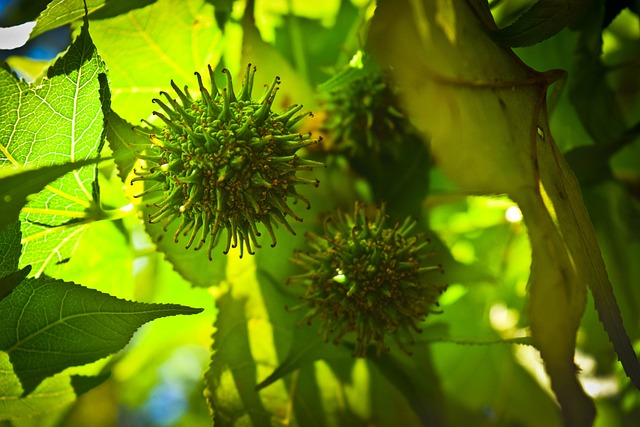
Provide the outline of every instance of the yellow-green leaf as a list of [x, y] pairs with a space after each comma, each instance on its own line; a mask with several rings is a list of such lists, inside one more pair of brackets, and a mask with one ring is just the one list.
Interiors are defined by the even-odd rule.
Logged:
[[528, 67], [510, 50], [495, 44], [487, 34], [496, 27], [487, 8], [479, 2], [406, 1], [381, 4], [372, 25], [370, 44], [382, 64], [390, 69], [402, 90], [404, 106], [418, 127], [430, 139], [430, 146], [438, 164], [449, 176], [471, 194], [506, 194], [520, 204], [532, 243], [532, 270], [529, 287], [532, 339], [542, 354], [556, 396], [562, 407], [567, 425], [587, 425], [594, 419], [593, 405], [577, 381], [573, 359], [577, 329], [585, 306], [587, 285], [592, 289], [600, 317], [628, 374], [636, 384], [640, 384], [640, 367], [621, 320], [618, 308], [575, 177], [555, 146], [548, 124], [546, 96], [548, 86], [564, 73], [557, 71], [539, 73]]

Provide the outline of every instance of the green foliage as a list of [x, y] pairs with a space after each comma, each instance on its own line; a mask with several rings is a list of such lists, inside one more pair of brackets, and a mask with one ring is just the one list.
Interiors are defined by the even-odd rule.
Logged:
[[3, 198], [0, 202], [0, 208], [4, 214], [0, 219], [0, 229], [6, 227], [11, 223], [18, 220], [21, 210], [27, 203], [28, 197], [38, 193], [44, 189], [49, 183], [76, 169], [96, 163], [94, 160], [85, 160], [83, 161], [73, 162], [50, 166], [44, 166], [33, 170], [13, 169], [7, 168], [2, 170], [0, 181], [0, 193], [3, 194]]
[[[578, 182], [555, 145], [548, 125], [545, 102], [547, 87], [559, 77], [557, 72], [537, 73], [493, 43], [473, 16], [473, 10], [462, 5], [445, 11], [433, 5], [422, 12], [427, 21], [417, 23], [408, 3], [404, 8], [385, 9], [371, 29], [383, 63], [393, 69], [400, 86], [421, 88], [404, 94], [405, 105], [420, 129], [431, 137], [432, 150], [440, 166], [461, 185], [480, 193], [506, 193], [519, 204], [530, 232], [532, 259], [529, 311], [532, 337], [544, 360], [552, 387], [563, 409], [564, 420], [569, 425], [590, 425], [595, 416], [595, 409], [576, 379], [573, 359], [577, 331], [586, 303], [586, 285], [590, 287], [602, 322], [629, 377], [640, 389], [640, 364], [622, 324], [622, 320], [581, 194]], [[421, 61], [411, 60], [416, 54], [409, 40], [419, 40], [424, 51]], [[425, 108], [423, 100], [438, 97], [442, 102]], [[460, 38], [455, 31], [456, 25], [462, 25], [468, 30]], [[424, 22], [431, 28], [429, 36], [419, 31]], [[461, 131], [455, 128], [455, 121], [470, 123]], [[471, 69], [466, 66], [471, 57], [479, 67]], [[488, 176], [487, 171], [501, 171]]]
[[[194, 426], [214, 425], [299, 426], [635, 425], [640, 414], [640, 367], [636, 353], [640, 335], [640, 174], [637, 4], [630, 2], [551, 0], [378, 0], [254, 2], [238, 0], [50, 1], [38, 15], [31, 39], [55, 27], [70, 25], [73, 41], [67, 50], [49, 63], [13, 55], [0, 68], [0, 425], [96, 425], [99, 412], [127, 424]], [[412, 331], [406, 351], [382, 352], [403, 327]], [[353, 205], [384, 209], [386, 216], [338, 216], [330, 212], [352, 212]], [[253, 251], [264, 238], [278, 245]], [[297, 112], [310, 110], [316, 115], [297, 121]], [[250, 64], [242, 89], [232, 90]], [[221, 251], [211, 251], [221, 231], [223, 236]], [[438, 316], [425, 316], [438, 298]], [[265, 205], [280, 209], [268, 221]]]
[[[2, 165], [7, 166], [37, 168], [58, 163], [81, 161], [97, 157], [103, 142], [104, 113], [109, 109], [109, 91], [104, 66], [97, 53], [85, 25], [80, 34], [64, 55], [56, 61], [40, 84], [27, 85], [23, 80], [17, 80], [7, 69], [0, 69], [0, 83], [2, 87], [3, 113], [0, 117], [0, 148], [3, 152]], [[36, 195], [29, 203], [22, 218], [22, 228], [24, 243], [21, 265], [32, 265], [36, 276], [46, 271], [52, 274], [58, 268], [54, 265], [70, 257], [75, 241], [83, 230], [82, 223], [98, 219], [102, 216], [96, 185], [95, 167], [85, 166], [59, 178]]]
[[43, 277], [36, 279], [26, 279], [4, 299], [0, 303], [0, 309], [7, 314], [0, 334], [0, 349], [8, 354], [14, 370], [22, 385], [24, 395], [29, 394], [42, 380], [71, 366], [82, 365], [110, 355], [125, 346], [133, 334], [142, 324], [160, 317], [181, 314], [194, 314], [202, 310], [174, 305], [154, 305], [125, 301], [75, 284]]
[[[16, 226], [10, 226], [1, 232], [5, 253], [0, 265], [3, 272], [2, 290], [4, 298], [0, 302], [0, 310], [5, 314], [0, 333], [0, 351], [9, 357], [14, 373], [22, 387], [22, 397], [28, 395], [45, 379], [69, 367], [92, 362], [118, 351], [130, 340], [131, 336], [142, 324], [163, 316], [198, 313], [202, 310], [171, 304], [143, 304], [121, 300], [95, 290], [43, 276], [36, 278], [25, 278], [30, 268], [19, 271], [18, 277], [10, 274], [17, 272], [17, 261], [21, 252], [20, 233]], [[5, 282], [9, 276], [13, 283]]]
[[211, 5], [201, 0], [185, 0], [178, 8], [172, 0], [160, 0], [150, 4], [110, 18], [91, 21], [92, 38], [100, 53], [101, 58], [108, 64], [119, 64], [109, 69], [109, 84], [112, 94], [112, 106], [119, 116], [132, 123], [137, 124], [150, 116], [155, 107], [150, 100], [157, 96], [160, 90], [170, 91], [170, 80], [187, 83], [193, 81], [193, 75], [195, 71], [206, 74], [207, 64], [217, 64], [222, 56], [223, 37], [214, 20]]

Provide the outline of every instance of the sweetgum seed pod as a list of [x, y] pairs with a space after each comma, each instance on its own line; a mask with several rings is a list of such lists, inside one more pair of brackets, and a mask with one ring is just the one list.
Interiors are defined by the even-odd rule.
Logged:
[[370, 71], [336, 90], [331, 91], [328, 98], [327, 109], [328, 119], [325, 125], [326, 130], [332, 135], [332, 150], [346, 155], [350, 158], [369, 158], [370, 154], [393, 153], [404, 140], [416, 138], [417, 132], [406, 117], [396, 107], [397, 97], [388, 80], [382, 73], [377, 70]]
[[426, 247], [427, 240], [420, 234], [414, 234], [415, 220], [408, 218], [403, 222], [388, 227], [383, 205], [372, 221], [365, 213], [364, 207], [356, 203], [353, 216], [338, 211], [334, 219], [330, 217], [324, 222], [324, 235], [312, 233], [307, 234], [308, 252], [298, 251], [290, 261], [306, 270], [302, 274], [290, 277], [288, 282], [303, 286], [307, 290], [301, 298], [308, 309], [305, 318], [309, 325], [315, 317], [320, 321], [320, 332], [324, 339], [339, 344], [347, 334], [355, 333], [355, 357], [366, 357], [371, 343], [375, 345], [378, 354], [389, 350], [384, 337], [391, 336], [403, 351], [409, 353], [404, 344], [415, 342], [412, 333], [420, 333], [419, 323], [430, 313], [436, 313], [437, 299], [447, 286], [432, 283], [430, 276], [433, 272], [442, 271], [442, 267], [428, 262], [432, 254]]
[[221, 231], [226, 230], [224, 250], [225, 255], [233, 247], [239, 247], [241, 258], [246, 247], [247, 253], [254, 254], [253, 248], [260, 248], [258, 224], [265, 226], [272, 241], [271, 246], [277, 245], [274, 228], [279, 224], [295, 235], [288, 218], [301, 221], [288, 204], [288, 200], [301, 201], [309, 208], [309, 200], [297, 192], [298, 185], [318, 186], [318, 180], [296, 177], [297, 172], [313, 170], [322, 163], [300, 158], [297, 151], [321, 140], [292, 131], [293, 126], [309, 113], [298, 114], [303, 106], [295, 104], [280, 114], [271, 111], [280, 80], [277, 76], [258, 101], [252, 99], [253, 82], [256, 69], [249, 64], [239, 94], [235, 93], [230, 71], [223, 69], [228, 84], [220, 90], [216, 85], [212, 68], [208, 66], [210, 87], [206, 89], [200, 73], [195, 73], [200, 93], [200, 98], [194, 98], [186, 85], [182, 90], [173, 80], [171, 85], [178, 99], [173, 99], [167, 92], [159, 92], [165, 100], [153, 99], [161, 110], [153, 113], [164, 125], [159, 126], [145, 122], [151, 145], [144, 151], [138, 150], [136, 154], [144, 166], [133, 171], [137, 175], [131, 182], [142, 181], [152, 184], [136, 197], [158, 194], [161, 200], [151, 205], [157, 209], [148, 216], [149, 223], [161, 223], [165, 229], [176, 220], [179, 224], [173, 237], [176, 242], [185, 237], [187, 248], [201, 249], [206, 246], [208, 257], [212, 260], [212, 250], [219, 243]]

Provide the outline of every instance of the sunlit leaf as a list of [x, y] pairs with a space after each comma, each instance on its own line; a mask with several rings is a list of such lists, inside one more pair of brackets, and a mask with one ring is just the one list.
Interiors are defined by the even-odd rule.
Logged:
[[[0, 164], [36, 168], [53, 164], [86, 160], [97, 156], [102, 144], [104, 121], [104, 111], [109, 107], [109, 92], [104, 66], [95, 49], [85, 25], [77, 38], [66, 53], [56, 61], [40, 84], [30, 86], [18, 80], [4, 69], [0, 70], [1, 107], [0, 114], [0, 134], [2, 138]], [[34, 275], [39, 275], [46, 269], [55, 270], [55, 264], [69, 257], [73, 250], [74, 240], [82, 231], [80, 223], [98, 218], [100, 214], [95, 183], [95, 167], [86, 166], [62, 177], [46, 187], [25, 207], [22, 219], [23, 245], [22, 265], [33, 265]]]
[[302, 326], [294, 331], [292, 340], [293, 342], [286, 357], [271, 374], [256, 386], [258, 390], [268, 386], [288, 375], [319, 360], [325, 360], [337, 358], [352, 358], [350, 350], [336, 346], [323, 340], [320, 334], [310, 328]]
[[24, 395], [29, 394], [44, 379], [69, 367], [85, 364], [107, 356], [119, 350], [129, 342], [133, 333], [143, 324], [160, 317], [182, 314], [194, 314], [203, 310], [171, 304], [147, 304], [121, 300], [103, 293], [72, 283], [56, 280], [43, 276], [36, 279], [27, 279], [8, 296], [0, 302], [0, 310], [4, 315], [4, 321], [0, 328], [0, 350], [6, 352], [22, 385]]
[[286, 401], [282, 400], [280, 404], [281, 410], [271, 412], [262, 401], [254, 386], [258, 383], [255, 362], [251, 354], [248, 326], [248, 320], [245, 316], [247, 299], [235, 300], [229, 293], [218, 299], [219, 314], [215, 326], [217, 331], [214, 338], [212, 362], [205, 378], [207, 386], [206, 396], [213, 415], [214, 424], [233, 425], [239, 423], [255, 426], [270, 426], [272, 414], [279, 412], [285, 414]]
[[119, 116], [114, 111], [110, 111], [108, 118], [106, 130], [106, 137], [113, 154], [118, 170], [118, 175], [124, 183], [127, 176], [132, 170], [136, 161], [132, 146], [139, 144], [149, 144], [149, 139], [143, 135], [135, 132], [130, 124]]
[[23, 396], [23, 390], [18, 376], [14, 373], [12, 365], [6, 352], [0, 352], [0, 420], [14, 419], [23, 417], [27, 414], [34, 416], [50, 413], [60, 408], [68, 405], [75, 400], [76, 396], [70, 382], [69, 376], [62, 374], [56, 375], [43, 381], [34, 391], [27, 396]]
[[[556, 401], [523, 367], [523, 362], [530, 368], [531, 362], [516, 358], [516, 353], [530, 351], [537, 355], [535, 348], [515, 344], [531, 344], [529, 339], [502, 339], [493, 328], [490, 313], [497, 302], [501, 301], [514, 289], [503, 288], [503, 292], [496, 293], [495, 287], [472, 287], [465, 295], [452, 304], [444, 306], [439, 319], [448, 325], [448, 339], [430, 344], [434, 367], [439, 374], [439, 382], [446, 399], [445, 404], [454, 407], [447, 412], [449, 425], [462, 426], [480, 424], [488, 417], [503, 420], [508, 425], [514, 424], [526, 426], [560, 426], [561, 420]], [[422, 362], [399, 359], [404, 364]], [[414, 386], [424, 385], [424, 379], [420, 378]]]
[[371, 39], [384, 66], [389, 66], [404, 90], [405, 107], [420, 129], [430, 137], [432, 151], [442, 169], [466, 189], [479, 193], [505, 193], [519, 203], [532, 238], [532, 272], [530, 284], [530, 318], [533, 341], [542, 354], [553, 389], [563, 408], [563, 415], [568, 424], [588, 424], [595, 414], [594, 407], [575, 377], [573, 357], [577, 330], [586, 302], [586, 284], [591, 287], [601, 319], [629, 376], [640, 385], [640, 366], [624, 329], [615, 299], [575, 177], [555, 146], [549, 129], [546, 107], [546, 88], [561, 75], [557, 72], [537, 73], [522, 63], [508, 50], [493, 43], [486, 34], [486, 25], [491, 25], [491, 18], [485, 9], [472, 10], [465, 3], [455, 3], [454, 17], [443, 22], [436, 4], [429, 2], [407, 2], [403, 5], [379, 9], [373, 25]]
[[[172, 265], [164, 260], [162, 254], [154, 253], [136, 260], [135, 265], [139, 270], [135, 277], [136, 284], [135, 289], [138, 298], [150, 302], [163, 302], [168, 301], [185, 306], [203, 307], [204, 311], [196, 316], [174, 316], [157, 320], [145, 325], [143, 330], [135, 334], [133, 341], [122, 355], [114, 369], [114, 378], [121, 387], [118, 397], [122, 404], [131, 407], [139, 407], [153, 393], [153, 389], [162, 383], [166, 376], [162, 373], [167, 370], [165, 362], [179, 352], [190, 353], [199, 360], [204, 359], [202, 365], [191, 362], [183, 368], [189, 372], [189, 377], [194, 381], [202, 377], [202, 371], [208, 366], [206, 362], [211, 346], [212, 323], [216, 316], [213, 297], [206, 288], [195, 288], [174, 271]], [[195, 385], [194, 398], [202, 400], [202, 390], [204, 385]], [[134, 292], [130, 285], [123, 288], [123, 291]], [[91, 285], [90, 279], [87, 285]]]
[[289, 416], [287, 393], [280, 384], [261, 393], [256, 390], [260, 373], [276, 357], [274, 345], [274, 329], [264, 306], [264, 301], [255, 279], [252, 258], [234, 261], [238, 269], [236, 274], [230, 274], [231, 292], [222, 295], [216, 300], [219, 313], [215, 325], [212, 359], [209, 369], [205, 376], [206, 389], [205, 394], [216, 424], [233, 425], [238, 423], [256, 426], [270, 426], [272, 419], [284, 422]]
[[48, 60], [40, 60], [22, 56], [11, 56], [6, 58], [6, 62], [10, 67], [13, 70], [28, 81], [33, 81], [39, 78], [46, 70], [50, 63]]
[[50, 415], [56, 411], [65, 407], [72, 403], [77, 397], [106, 380], [109, 375], [105, 374], [93, 377], [59, 374], [46, 379], [32, 392], [27, 396], [23, 396], [23, 389], [18, 378], [14, 372], [7, 353], [0, 351], [0, 420], [24, 420], [25, 416], [34, 417], [45, 415]]
[[[128, 299], [141, 298], [140, 294], [136, 292], [134, 266], [135, 252], [127, 235], [118, 232], [116, 221], [99, 221], [91, 224], [79, 240], [74, 255], [60, 270], [58, 279], [70, 282], [79, 283], [86, 287], [97, 290], [122, 299]], [[144, 302], [151, 302], [145, 298]]]
[[[282, 283], [266, 272], [258, 272], [256, 276], [249, 259], [230, 261], [233, 269], [228, 278], [232, 290], [218, 298], [219, 313], [214, 338], [212, 361], [205, 378], [207, 389], [206, 393], [209, 405], [214, 415], [214, 422], [225, 424], [246, 422], [252, 425], [270, 425], [271, 421], [282, 422], [289, 419], [296, 419], [302, 425], [325, 425], [325, 415], [322, 411], [322, 404], [318, 401], [316, 379], [305, 370], [303, 374], [277, 381], [269, 381], [270, 385], [258, 390], [258, 385], [272, 373], [279, 360], [284, 359], [290, 346], [294, 326], [298, 321], [298, 317], [284, 308], [296, 304], [297, 300], [282, 289]], [[286, 275], [286, 271], [278, 270], [278, 263], [268, 264], [267, 260], [280, 258], [274, 251], [282, 247], [278, 246], [270, 252], [259, 252], [260, 258], [276, 272]], [[306, 327], [306, 334], [313, 340], [316, 331]]]
[[182, 1], [179, 5], [169, 0], [160, 0], [145, 7], [131, 10], [124, 14], [111, 18], [91, 21], [92, 36], [101, 56], [109, 64], [109, 74], [113, 108], [124, 119], [136, 125], [143, 119], [149, 118], [156, 106], [151, 102], [152, 98], [157, 97], [160, 90], [169, 90], [172, 78], [180, 88], [186, 85], [194, 88], [197, 83], [193, 72], [198, 71], [205, 76], [208, 63], [214, 68], [219, 60], [223, 49], [224, 39], [215, 22], [212, 5], [204, 0], [192, 0]]
[[0, 199], [0, 210], [4, 213], [0, 218], [0, 229], [5, 227], [12, 221], [18, 221], [20, 210], [28, 203], [28, 197], [41, 191], [50, 183], [64, 175], [70, 172], [85, 166], [96, 163], [100, 160], [85, 160], [83, 161], [73, 162], [49, 166], [45, 166], [35, 169], [24, 170], [20, 168], [12, 168], [0, 169], [0, 195], [2, 195], [2, 199]]
[[41, 13], [36, 20], [36, 25], [33, 29], [30, 35], [31, 39], [45, 32], [80, 19], [85, 15], [85, 1], [88, 12], [91, 12], [104, 6], [107, 0], [54, 0], [48, 4], [46, 9]]
[[226, 275], [225, 269], [227, 264], [227, 257], [232, 255], [224, 255], [222, 247], [215, 248], [212, 254], [212, 260], [209, 259], [206, 248], [196, 250], [192, 247], [188, 249], [185, 246], [185, 237], [181, 236], [178, 242], [175, 241], [175, 232], [179, 225], [177, 221], [170, 225], [165, 232], [163, 224], [150, 224], [145, 219], [145, 228], [151, 237], [159, 251], [163, 253], [168, 261], [172, 264], [175, 270], [195, 286], [200, 287], [205, 287], [218, 286], [225, 279]]
[[40, 13], [36, 20], [36, 24], [30, 35], [30, 39], [55, 28], [72, 23], [85, 16], [85, 9], [91, 16], [91, 18], [103, 18], [111, 16], [116, 16], [129, 10], [147, 5], [156, 0], [129, 0], [126, 2], [102, 0], [53, 0], [48, 4], [46, 9]]

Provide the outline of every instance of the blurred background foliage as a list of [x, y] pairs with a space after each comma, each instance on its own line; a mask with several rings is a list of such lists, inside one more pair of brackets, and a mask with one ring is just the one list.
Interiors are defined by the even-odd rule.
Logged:
[[[316, 192], [305, 190], [314, 207], [305, 213], [296, 237], [278, 234], [278, 246], [240, 260], [235, 253], [229, 254], [224, 281], [211, 288], [191, 286], [154, 247], [137, 217], [93, 224], [84, 235], [61, 277], [129, 300], [173, 302], [206, 309], [201, 315], [161, 319], [145, 326], [121, 354], [75, 370], [87, 373], [110, 369], [111, 378], [70, 405], [44, 417], [0, 421], [1, 426], [202, 426], [212, 424], [207, 404], [225, 405], [217, 391], [229, 392], [229, 408], [252, 392], [225, 383], [225, 365], [243, 356], [257, 382], [265, 380], [285, 360], [293, 372], [261, 391], [257, 405], [278, 425], [462, 425], [554, 426], [561, 421], [537, 352], [532, 347], [508, 341], [527, 336], [526, 292], [531, 258], [526, 229], [513, 202], [503, 197], [472, 197], [449, 181], [430, 160], [423, 144], [407, 144], [395, 154], [373, 152], [364, 161], [322, 146], [308, 154], [327, 163], [328, 169], [318, 172], [322, 184]], [[154, 107], [149, 101], [173, 79], [182, 84], [194, 85], [193, 73], [209, 64], [239, 77], [248, 62], [258, 65], [256, 88], [278, 75], [283, 79], [275, 110], [300, 102], [316, 114], [302, 125], [331, 144], [330, 111], [331, 93], [317, 89], [347, 68], [354, 57], [365, 49], [368, 23], [375, 10], [375, 1], [235, 0], [140, 1], [123, 14], [108, 11], [114, 0], [90, 16], [90, 34], [109, 70], [113, 110], [132, 124], [149, 116]], [[633, 1], [628, 8], [609, 12], [606, 29], [601, 21], [573, 30], [566, 29], [539, 44], [514, 50], [529, 66], [540, 71], [559, 68], [569, 71], [565, 82], [550, 92], [550, 121], [555, 140], [578, 176], [630, 337], [640, 352], [640, 96], [640, 25]], [[449, 288], [439, 301], [443, 314], [430, 316], [410, 358], [394, 348], [389, 356], [369, 361], [351, 359], [348, 349], [314, 343], [315, 331], [296, 327], [302, 313], [284, 310], [282, 302], [296, 304], [295, 291], [283, 286], [288, 276], [297, 272], [287, 259], [304, 244], [304, 231], [319, 229], [320, 216], [338, 207], [350, 210], [355, 199], [375, 204], [394, 198], [399, 200], [389, 208], [395, 216], [415, 215], [444, 264]], [[632, 426], [640, 419], [640, 394], [625, 377], [590, 300], [580, 328], [576, 356], [582, 384], [597, 404], [599, 426]], [[3, 52], [3, 58], [24, 78], [35, 81], [46, 65], [69, 44], [77, 24], [48, 31], [17, 51]], [[1, 27], [36, 19], [48, 1], [0, 1]], [[120, 207], [128, 203], [132, 190], [117, 177], [115, 166], [101, 169], [102, 203]], [[498, 27], [506, 26], [534, 2], [530, 0], [490, 1]], [[215, 324], [213, 364], [222, 363], [207, 374], [208, 398], [203, 397], [203, 377], [209, 368], [213, 325], [220, 309], [229, 315]], [[242, 330], [249, 342], [244, 354], [232, 352], [237, 348]], [[250, 417], [241, 419], [260, 425], [265, 419]], [[291, 363], [290, 355], [306, 355]]]

